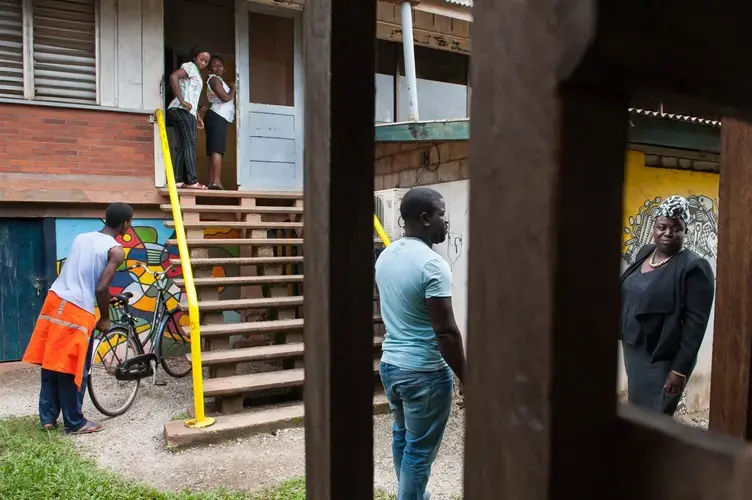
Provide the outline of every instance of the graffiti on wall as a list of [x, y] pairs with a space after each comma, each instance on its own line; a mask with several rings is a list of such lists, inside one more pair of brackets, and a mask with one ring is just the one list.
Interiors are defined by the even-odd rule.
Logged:
[[[169, 269], [171, 265], [170, 260], [179, 258], [177, 248], [166, 244], [167, 240], [175, 238], [174, 230], [165, 228], [163, 219], [134, 219], [132, 229], [116, 240], [123, 246], [125, 253], [125, 260], [116, 274], [111, 285], [112, 295], [127, 292], [134, 294], [131, 302], [139, 333], [149, 332], [159, 289], [152, 276], [143, 269], [124, 270], [135, 263], [144, 263], [151, 272], [162, 272]], [[82, 233], [100, 230], [105, 223], [99, 219], [56, 219], [57, 256], [57, 273], [61, 270], [75, 237]], [[167, 279], [161, 284], [167, 292], [167, 308], [172, 309], [178, 306], [182, 297], [181, 290], [174, 281], [182, 276], [182, 268], [178, 265], [167, 272]], [[206, 232], [206, 238], [230, 238], [237, 237], [237, 231], [218, 228]], [[238, 255], [238, 248], [210, 248], [209, 257], [233, 257]], [[213, 276], [231, 276], [240, 274], [237, 266], [216, 266], [212, 271]], [[237, 287], [219, 288], [220, 298], [225, 299], [239, 298], [239, 291]], [[238, 321], [232, 316], [238, 313], [228, 312], [225, 319], [229, 322]], [[187, 317], [180, 317], [180, 322], [187, 325]], [[112, 317], [116, 317], [113, 310]]]
[[[715, 261], [717, 254], [718, 232], [718, 221], [717, 200], [705, 195], [691, 195], [687, 197], [689, 204], [689, 218], [687, 222], [687, 233], [685, 239], [685, 246], [710, 261]], [[623, 229], [626, 235], [625, 248], [623, 258], [627, 264], [631, 264], [639, 251], [644, 245], [652, 243], [652, 227], [658, 208], [662, 201], [662, 197], [655, 197], [644, 201], [635, 214], [629, 215], [626, 227]]]
[[644, 245], [652, 243], [652, 229], [658, 206], [667, 196], [678, 195], [685, 197], [689, 203], [689, 218], [685, 242], [686, 246], [708, 260], [715, 270], [718, 238], [718, 219], [719, 175], [715, 173], [651, 167], [646, 166], [644, 154], [636, 151], [628, 151], [626, 157], [623, 221], [622, 269], [633, 262], [638, 252]]

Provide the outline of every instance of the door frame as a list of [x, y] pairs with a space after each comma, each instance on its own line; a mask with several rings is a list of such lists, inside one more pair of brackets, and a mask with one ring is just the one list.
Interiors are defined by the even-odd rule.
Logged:
[[[250, 190], [248, 174], [242, 174], [242, 168], [250, 164], [250, 153], [246, 130], [250, 127], [246, 122], [250, 112], [251, 101], [248, 93], [250, 77], [249, 38], [250, 33], [248, 14], [251, 12], [294, 19], [294, 73], [295, 147], [296, 172], [300, 173], [302, 187], [304, 136], [304, 84], [305, 78], [303, 60], [302, 29], [302, 10], [268, 5], [254, 2], [250, 0], [235, 0], [236, 102], [236, 163], [238, 190]], [[266, 190], [262, 187], [253, 190]]]

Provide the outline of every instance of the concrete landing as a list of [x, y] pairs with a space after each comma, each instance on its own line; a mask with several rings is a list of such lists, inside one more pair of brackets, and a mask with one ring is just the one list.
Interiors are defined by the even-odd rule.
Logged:
[[[227, 415], [214, 415], [216, 421], [212, 426], [202, 429], [194, 429], [186, 427], [183, 420], [167, 422], [164, 427], [164, 434], [166, 445], [169, 449], [175, 449], [216, 443], [227, 440], [240, 438], [261, 433], [270, 433], [280, 429], [303, 426], [304, 404], [300, 402], [296, 403], [248, 410], [240, 413]], [[382, 394], [375, 394], [374, 399], [374, 414], [382, 414], [387, 413], [389, 409], [386, 397]]]

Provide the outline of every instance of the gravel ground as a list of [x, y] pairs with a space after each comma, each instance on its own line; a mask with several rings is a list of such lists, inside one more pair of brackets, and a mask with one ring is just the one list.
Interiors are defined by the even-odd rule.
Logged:
[[[74, 438], [78, 447], [101, 464], [126, 476], [142, 480], [158, 488], [176, 490], [185, 488], [202, 489], [220, 486], [250, 490], [258, 490], [304, 474], [304, 433], [302, 429], [283, 430], [274, 435], [266, 434], [226, 443], [176, 452], [166, 452], [162, 435], [164, 421], [184, 414], [192, 399], [190, 378], [175, 380], [168, 377], [166, 386], [154, 386], [149, 382], [143, 383], [133, 407], [122, 417], [111, 419], [99, 415], [88, 399], [85, 403], [85, 414], [106, 425], [102, 433]], [[449, 422], [440, 452], [433, 467], [429, 489], [436, 500], [457, 498], [461, 495], [462, 483], [464, 425], [462, 413], [455, 409]], [[36, 414], [39, 375], [36, 368], [0, 373], [0, 417]], [[374, 434], [375, 486], [394, 492], [395, 484], [391, 453], [391, 421], [389, 415], [379, 415], [374, 418]], [[708, 417], [706, 412], [678, 415], [676, 419], [684, 424], [707, 429]]]
[[[220, 486], [250, 490], [257, 490], [272, 486], [286, 479], [304, 475], [304, 433], [302, 429], [282, 430], [275, 435], [265, 434], [227, 443], [175, 452], [166, 452], [162, 435], [164, 422], [185, 413], [192, 400], [190, 378], [175, 380], [168, 377], [166, 386], [153, 386], [150, 381], [143, 383], [133, 406], [125, 415], [111, 419], [100, 415], [87, 398], [83, 409], [89, 417], [105, 425], [105, 430], [97, 434], [75, 437], [76, 445], [85, 453], [96, 459], [99, 464], [128, 477], [139, 479], [161, 489], [179, 490], [184, 488], [203, 489]], [[464, 426], [461, 412], [455, 410], [450, 419], [439, 455], [433, 467], [429, 489], [436, 500], [449, 500], [461, 496], [462, 481]], [[36, 414], [39, 374], [36, 368], [0, 373], [0, 417]], [[387, 414], [374, 417], [374, 436], [375, 486], [393, 492], [396, 487], [391, 455], [391, 420]]]

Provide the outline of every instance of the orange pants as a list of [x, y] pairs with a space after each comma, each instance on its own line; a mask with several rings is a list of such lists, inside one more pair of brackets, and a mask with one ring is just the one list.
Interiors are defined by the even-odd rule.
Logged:
[[28, 346], [23, 358], [24, 362], [38, 365], [47, 370], [74, 375], [74, 381], [79, 390], [82, 384], [85, 361], [92, 331], [97, 323], [94, 315], [57, 296], [54, 292], [50, 291], [47, 296]]

